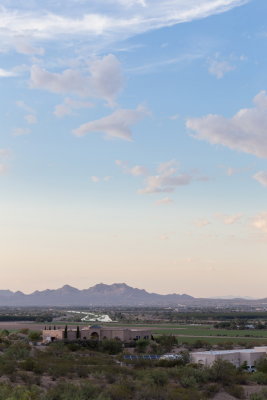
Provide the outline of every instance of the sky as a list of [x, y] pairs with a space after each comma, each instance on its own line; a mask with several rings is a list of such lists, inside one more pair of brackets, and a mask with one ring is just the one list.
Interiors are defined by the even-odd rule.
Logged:
[[267, 73], [267, 0], [89, 0], [2, 0], [0, 8], [0, 203], [1, 289], [21, 290], [26, 293], [69, 284], [81, 289], [100, 283], [125, 282], [132, 286], [160, 293], [185, 293], [198, 297], [235, 295], [267, 298]]

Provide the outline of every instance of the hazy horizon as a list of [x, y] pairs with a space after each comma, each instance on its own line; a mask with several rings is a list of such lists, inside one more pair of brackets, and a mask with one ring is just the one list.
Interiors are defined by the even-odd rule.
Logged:
[[[109, 285], [119, 285], [124, 284], [135, 289], [145, 290], [149, 293], [155, 293], [164, 295], [167, 294], [180, 294], [180, 295], [184, 294], [192, 296], [197, 298], [197, 296], [191, 293], [174, 291], [173, 292], [166, 290], [161, 292], [156, 290], [150, 290], [144, 287], [138, 287], [130, 284], [126, 282], [109, 282], [111, 283], [103, 282], [97, 282], [88, 286], [81, 286], [79, 287], [70, 283], [64, 283], [58, 286], [52, 287], [45, 287], [41, 289], [37, 287], [30, 290], [26, 290], [24, 291], [18, 288], [17, 289], [3, 288], [0, 287], [0, 291], [3, 290], [10, 290], [13, 292], [20, 291], [27, 295], [35, 292], [36, 291], [51, 290], [55, 290], [63, 288], [65, 286], [69, 286], [81, 290], [85, 290], [100, 284]], [[236, 298], [244, 298], [253, 300], [260, 299], [260, 297], [255, 297], [243, 295], [235, 294], [237, 295], [231, 294], [225, 294], [223, 295], [204, 295], [198, 297], [207, 298], [229, 299]], [[263, 296], [263, 297], [267, 297], [267, 296]]]
[[184, 293], [197, 297], [225, 296], [230, 293], [257, 298], [266, 298], [267, 264], [267, 116], [267, 56], [264, 50], [267, 43], [266, 0], [92, 0], [89, 5], [85, 0], [47, 1], [43, 6], [36, 0], [28, 2], [3, 0], [0, 9], [0, 85], [1, 91], [0, 194], [1, 289], [20, 290], [26, 293], [69, 284], [78, 288], [87, 288], [101, 282], [107, 283], [124, 282], [131, 286], [159, 293]]

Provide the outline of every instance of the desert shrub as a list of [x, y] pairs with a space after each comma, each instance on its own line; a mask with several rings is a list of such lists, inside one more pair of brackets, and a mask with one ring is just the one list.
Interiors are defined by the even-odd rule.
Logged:
[[81, 349], [81, 346], [77, 343], [71, 342], [73, 343], [67, 343], [66, 345], [69, 350], [73, 352], [77, 351]]
[[34, 341], [32, 342], [36, 341], [40, 341], [42, 337], [41, 334], [41, 332], [39, 331], [30, 331], [28, 335], [29, 340]]
[[211, 348], [211, 346], [209, 342], [199, 339], [196, 340], [196, 341], [192, 343], [192, 347], [196, 349], [202, 348], [209, 349]]
[[62, 377], [69, 376], [70, 378], [70, 374], [76, 371], [72, 363], [64, 360], [59, 360], [59, 361], [53, 364], [51, 364], [47, 371], [52, 378], [55, 379]]
[[156, 338], [156, 342], [160, 345], [163, 352], [167, 352], [171, 351], [174, 346], [178, 344], [177, 339], [174, 335], [161, 335]]
[[80, 348], [85, 348], [90, 349], [96, 351], [98, 351], [100, 348], [100, 342], [96, 340], [78, 340], [80, 341], [70, 342], [65, 343], [65, 346], [68, 347], [69, 345], [70, 344], [75, 343], [75, 344], [80, 346]]
[[103, 351], [109, 354], [116, 355], [114, 354], [119, 354], [122, 350], [122, 343], [121, 341], [112, 339], [110, 340], [107, 339], [102, 341], [101, 346], [102, 351]]
[[97, 399], [98, 393], [98, 388], [95, 386], [88, 383], [81, 385], [80, 386], [68, 383], [60, 383], [53, 387], [49, 389], [47, 393], [44, 395], [43, 400], [82, 400]]
[[20, 380], [24, 382], [24, 384], [28, 386], [37, 385], [39, 386], [40, 384], [40, 377], [28, 372], [23, 371], [19, 371], [17, 374], [17, 376]]
[[12, 390], [10, 386], [5, 384], [0, 384], [0, 398], [1, 400], [3, 399], [7, 399], [10, 394], [11, 390]]
[[87, 367], [82, 365], [78, 365], [75, 369], [75, 371], [79, 378], [86, 378], [88, 375], [88, 369]]
[[259, 392], [260, 393], [255, 393], [250, 395], [250, 400], [266, 400], [267, 398], [267, 390], [265, 389], [264, 389]]
[[0, 376], [5, 375], [9, 375], [9, 376], [15, 373], [17, 365], [16, 362], [2, 358], [1, 360], [0, 358]]
[[185, 366], [187, 367], [179, 368], [178, 370], [179, 380], [181, 380], [181, 378], [186, 378], [190, 377], [194, 378], [195, 381], [200, 384], [203, 384], [208, 382], [210, 378], [210, 374], [208, 369], [206, 368], [196, 368], [189, 366]]
[[207, 385], [206, 384], [205, 390], [205, 394], [206, 392], [207, 397], [212, 397], [217, 393], [218, 393], [220, 389], [220, 385], [216, 383], [211, 383]]
[[27, 358], [27, 359], [21, 362], [20, 364], [20, 368], [23, 370], [27, 371], [31, 371], [37, 374], [38, 374], [42, 373], [42, 369], [40, 363], [36, 362], [38, 361], [32, 358]]
[[50, 343], [47, 349], [47, 354], [50, 354], [55, 357], [56, 356], [61, 356], [65, 354], [63, 353], [68, 353], [69, 351], [69, 350], [67, 346], [64, 342], [59, 341], [59, 342]]
[[182, 359], [172, 360], [163, 359], [156, 362], [155, 361], [154, 365], [157, 366], [165, 368], [173, 368], [173, 367], [185, 365], [184, 364]]
[[29, 329], [27, 328], [23, 328], [18, 331], [18, 332], [25, 335], [28, 335], [29, 331]]
[[162, 387], [151, 384], [150, 385], [146, 385], [142, 384], [143, 385], [137, 385], [134, 395], [134, 399], [141, 400], [171, 400], [175, 399], [170, 396], [170, 392], [166, 386]]
[[168, 381], [168, 377], [167, 373], [163, 370], [152, 370], [149, 375], [153, 383], [158, 386], [164, 386], [166, 385]]
[[13, 387], [5, 384], [0, 384], [0, 399], [3, 400], [39, 400], [40, 398], [40, 389], [34, 386], [29, 388], [27, 388], [20, 386]]
[[182, 350], [184, 351], [180, 351], [179, 353], [181, 357], [182, 365], [185, 365], [189, 363], [190, 361], [190, 354], [188, 350]]
[[170, 390], [166, 398], [166, 400], [204, 400], [203, 393], [200, 391], [195, 389], [187, 388], [175, 388], [177, 389]]
[[79, 390], [78, 387], [72, 384], [68, 383], [61, 383], [49, 389], [45, 396], [44, 395], [44, 400], [80, 400], [80, 397], [78, 393]]
[[262, 385], [266, 385], [267, 383], [267, 374], [263, 372], [258, 371], [254, 373], [253, 373], [250, 378], [253, 381], [257, 383]]
[[105, 392], [112, 400], [123, 400], [130, 399], [132, 394], [131, 389], [128, 385], [124, 384], [113, 384], [115, 385], [108, 386], [108, 387]]
[[180, 378], [180, 383], [182, 387], [187, 388], [195, 388], [197, 386], [197, 382], [195, 378], [193, 377], [195, 376], [187, 376], [185, 375]]
[[136, 341], [136, 352], [141, 353], [145, 353], [149, 344], [149, 340], [143, 339], [138, 339], [140, 340]]
[[132, 364], [136, 370], [137, 369], [151, 368], [152, 363], [151, 362], [150, 360], [140, 359], [138, 360], [133, 362]]
[[261, 358], [256, 364], [257, 371], [264, 372], [262, 373], [267, 373], [267, 358]]
[[237, 375], [237, 370], [234, 365], [227, 361], [221, 360], [216, 360], [212, 366], [210, 368], [210, 377], [212, 381], [221, 383], [225, 385], [229, 385], [233, 382], [234, 382]]
[[8, 336], [10, 332], [8, 330], [4, 329], [5, 330], [0, 330], [0, 337], [3, 338], [4, 336], [4, 338], [8, 337]]
[[230, 350], [234, 348], [234, 343], [230, 341], [224, 341], [226, 342], [219, 343], [217, 344], [217, 348], [220, 349], [226, 350]]
[[93, 398], [91, 399], [94, 400], [111, 400], [111, 397], [109, 395], [102, 392], [100, 394]]
[[94, 385], [93, 385], [90, 383], [86, 383], [82, 385], [81, 384], [80, 390], [79, 388], [80, 392], [81, 398], [86, 400], [91, 398], [95, 398], [95, 396], [99, 393], [99, 389]]
[[243, 387], [239, 385], [233, 385], [226, 387], [226, 391], [232, 396], [238, 399], [244, 399], [245, 397], [245, 393]]
[[19, 342], [13, 344], [6, 350], [5, 354], [5, 358], [12, 360], [22, 360], [28, 357], [29, 357], [30, 350], [30, 346], [23, 342], [19, 341]]

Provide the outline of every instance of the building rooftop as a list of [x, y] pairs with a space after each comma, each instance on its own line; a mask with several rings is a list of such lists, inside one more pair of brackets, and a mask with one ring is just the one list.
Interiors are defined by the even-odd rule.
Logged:
[[[215, 350], [199, 352], [192, 352], [192, 354], [205, 355], [220, 355], [238, 353], [249, 353], [253, 352], [257, 353], [259, 352], [255, 349], [253, 348], [251, 349], [244, 349], [226, 350]], [[262, 351], [265, 352], [266, 352], [265, 348], [263, 347]], [[261, 347], [257, 347], [258, 350]]]

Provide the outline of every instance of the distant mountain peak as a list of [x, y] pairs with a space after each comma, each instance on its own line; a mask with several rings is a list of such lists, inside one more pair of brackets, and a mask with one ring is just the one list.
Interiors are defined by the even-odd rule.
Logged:
[[256, 302], [256, 300], [237, 299], [233, 300], [198, 299], [186, 294], [168, 294], [164, 295], [160, 294], [147, 292], [146, 290], [132, 287], [124, 283], [115, 283], [111, 284], [99, 283], [87, 289], [80, 290], [67, 284], [57, 289], [48, 289], [41, 291], [36, 291], [30, 294], [25, 294], [21, 292], [13, 292], [9, 290], [0, 290], [0, 306], [61, 306], [65, 307], [74, 306], [130, 306], [142, 306], [177, 307], [181, 305], [194, 306], [198, 305], [213, 306], [217, 302], [223, 302], [229, 304], [233, 304], [230, 302], [247, 302], [250, 304]]
[[80, 290], [76, 288], [67, 284], [66, 284], [61, 288], [59, 290], [71, 291], [75, 291]]

